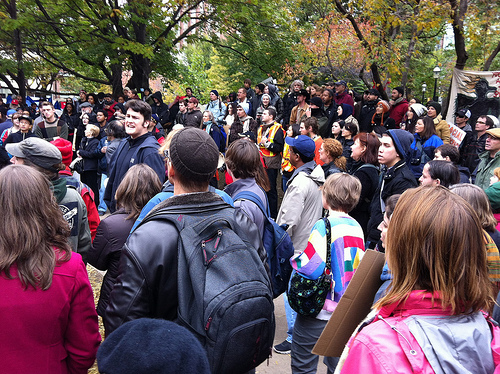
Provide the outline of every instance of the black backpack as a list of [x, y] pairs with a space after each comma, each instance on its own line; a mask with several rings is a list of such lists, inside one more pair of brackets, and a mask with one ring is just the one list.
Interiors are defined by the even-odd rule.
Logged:
[[268, 262], [271, 274], [271, 278], [273, 289], [273, 297], [276, 298], [288, 289], [288, 285], [293, 268], [290, 263], [290, 259], [294, 253], [294, 247], [291, 239], [284, 227], [280, 226], [270, 217], [269, 206], [265, 209], [262, 201], [257, 194], [250, 191], [242, 191], [233, 197], [234, 201], [241, 200], [248, 200], [256, 204], [263, 213], [266, 218], [264, 223], [263, 244], [267, 252]]
[[244, 232], [236, 223], [234, 215], [239, 213], [224, 202], [209, 202], [196, 213], [188, 215], [182, 206], [171, 206], [163, 207], [151, 212], [143, 222], [153, 220], [167, 220], [176, 225], [179, 231], [178, 260], [178, 312], [177, 323], [186, 327], [195, 334], [207, 351], [212, 373], [244, 373], [256, 367], [270, 356], [274, 338], [275, 326], [272, 289], [267, 272], [256, 250]]

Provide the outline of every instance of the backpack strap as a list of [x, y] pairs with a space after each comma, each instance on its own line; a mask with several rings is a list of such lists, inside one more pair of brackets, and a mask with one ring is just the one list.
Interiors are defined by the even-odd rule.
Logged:
[[249, 191], [243, 191], [236, 194], [236, 195], [233, 199], [233, 201], [242, 200], [248, 200], [252, 202], [257, 205], [266, 217], [269, 218], [270, 216], [269, 206], [268, 205], [265, 209], [263, 203], [259, 196], [253, 192]]

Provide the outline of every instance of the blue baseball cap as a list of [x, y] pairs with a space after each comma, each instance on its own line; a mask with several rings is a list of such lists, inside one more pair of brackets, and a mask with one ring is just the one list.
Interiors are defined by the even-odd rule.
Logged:
[[289, 137], [286, 138], [286, 142], [290, 147], [294, 147], [303, 155], [307, 157], [314, 157], [315, 153], [315, 142], [309, 137], [305, 135], [300, 135], [295, 138]]

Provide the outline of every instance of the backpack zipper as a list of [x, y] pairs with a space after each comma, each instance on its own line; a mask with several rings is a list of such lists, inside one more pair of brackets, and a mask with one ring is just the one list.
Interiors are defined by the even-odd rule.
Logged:
[[218, 229], [216, 234], [208, 239], [204, 240], [201, 241], [201, 247], [203, 251], [205, 261], [205, 265], [209, 265], [211, 261], [212, 261], [218, 256], [216, 255], [212, 256], [209, 260], [207, 257], [206, 246], [206, 244], [215, 238], [214, 251], [216, 251], [223, 233], [222, 234], [222, 230]]

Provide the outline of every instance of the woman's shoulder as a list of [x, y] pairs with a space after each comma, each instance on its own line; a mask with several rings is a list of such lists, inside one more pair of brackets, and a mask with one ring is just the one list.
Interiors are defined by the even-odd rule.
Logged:
[[70, 258], [66, 261], [62, 260], [64, 255], [62, 251], [56, 250], [58, 262], [54, 270], [54, 275], [77, 277], [82, 270], [83, 269], [86, 273], [85, 269], [85, 265], [80, 254], [72, 251], [70, 253]]

